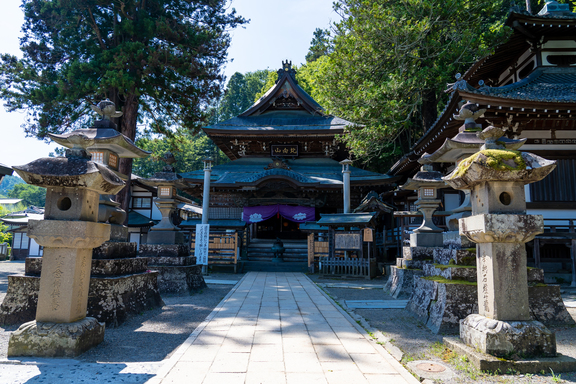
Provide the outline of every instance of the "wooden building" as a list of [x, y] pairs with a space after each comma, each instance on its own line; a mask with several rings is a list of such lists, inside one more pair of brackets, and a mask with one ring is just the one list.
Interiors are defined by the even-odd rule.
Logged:
[[[452, 93], [445, 109], [436, 122], [411, 149], [389, 171], [390, 175], [400, 176], [405, 179], [416, 173], [420, 166], [418, 159], [426, 153], [430, 154], [440, 148], [445, 141], [457, 135], [462, 126], [462, 121], [454, 119], [462, 103], [469, 101], [487, 110], [477, 122], [481, 123], [483, 128], [492, 125], [505, 129], [507, 137], [513, 139], [528, 139], [521, 149], [557, 161], [557, 168], [550, 176], [539, 182], [526, 186], [528, 214], [543, 214], [548, 233], [554, 231], [560, 234], [541, 236], [542, 242], [549, 242], [550, 246], [541, 249], [547, 256], [548, 262], [562, 271], [570, 268], [570, 250], [566, 245], [572, 246], [576, 213], [576, 14], [571, 12], [567, 4], [559, 4], [553, 1], [548, 3], [536, 16], [520, 10], [511, 12], [505, 24], [514, 31], [508, 41], [497, 48], [494, 54], [478, 61], [450, 86]], [[441, 164], [440, 169], [447, 173], [454, 164]], [[533, 262], [540, 264], [536, 257]]]
[[[252, 106], [242, 114], [226, 121], [204, 128], [205, 132], [232, 161], [226, 164], [213, 167], [211, 173], [210, 220], [223, 219], [237, 220], [242, 219], [249, 224], [249, 238], [254, 239], [283, 239], [305, 241], [307, 235], [299, 229], [301, 223], [318, 220], [321, 213], [337, 213], [343, 210], [343, 178], [341, 161], [349, 157], [347, 149], [338, 139], [352, 123], [343, 119], [326, 114], [321, 106], [312, 99], [298, 84], [290, 62], [284, 62], [275, 85]], [[351, 167], [351, 207], [357, 207], [369, 191], [383, 192], [395, 180], [389, 176]], [[188, 186], [186, 192], [201, 200], [204, 172], [200, 170], [181, 174]]]

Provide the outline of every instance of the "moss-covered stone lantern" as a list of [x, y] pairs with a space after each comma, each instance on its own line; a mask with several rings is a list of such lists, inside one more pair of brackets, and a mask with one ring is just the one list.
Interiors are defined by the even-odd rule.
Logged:
[[126, 184], [113, 172], [106, 167], [90, 160], [91, 156], [85, 149], [94, 143], [94, 139], [78, 131], [67, 135], [72, 148], [66, 150], [66, 157], [38, 159], [26, 165], [12, 167], [27, 183], [46, 188], [45, 220], [30, 220], [28, 224], [28, 235], [44, 248], [36, 320], [23, 325], [10, 336], [8, 356], [76, 356], [102, 341], [104, 336], [104, 325], [93, 318], [86, 317], [92, 255], [92, 251], [110, 238], [110, 225], [98, 222], [99, 195], [104, 194], [117, 194]]
[[483, 352], [498, 356], [508, 356], [515, 353], [521, 356], [554, 356], [556, 352], [555, 335], [540, 322], [532, 320], [529, 308], [525, 243], [544, 231], [542, 215], [527, 215], [524, 191], [524, 185], [542, 180], [556, 167], [554, 162], [529, 153], [506, 149], [499, 140], [504, 133], [500, 128], [488, 127], [477, 135], [486, 142], [478, 152], [460, 162], [457, 168], [443, 179], [455, 189], [471, 189], [472, 216], [460, 219], [460, 233], [477, 244], [478, 314], [470, 315], [460, 322], [460, 338], [469, 345]]

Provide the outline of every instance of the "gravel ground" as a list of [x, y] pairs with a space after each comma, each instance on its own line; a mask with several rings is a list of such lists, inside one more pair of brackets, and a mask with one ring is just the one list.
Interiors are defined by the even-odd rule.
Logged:
[[[431, 332], [424, 324], [420, 322], [408, 311], [401, 309], [347, 309], [343, 300], [389, 300], [394, 299], [379, 289], [341, 288], [333, 285], [341, 286], [334, 280], [323, 279], [316, 277], [312, 279], [319, 285], [354, 317], [359, 316], [365, 320], [369, 326], [382, 332], [384, 338], [403, 352], [402, 363], [406, 366], [410, 361], [419, 360], [425, 360], [441, 363], [450, 367], [456, 374], [451, 378], [426, 382], [445, 383], [512, 383], [516, 384], [543, 383], [576, 383], [576, 372], [554, 374], [550, 372], [534, 375], [491, 375], [480, 372], [471, 365], [445, 348], [442, 343], [442, 335], [437, 335]], [[557, 327], [552, 329], [556, 332], [557, 346], [558, 352], [576, 359], [576, 327]], [[576, 291], [566, 289], [564, 297], [572, 300], [576, 299]], [[351, 286], [363, 284], [367, 280], [357, 280], [355, 285], [351, 280], [344, 281]], [[576, 320], [576, 308], [568, 308], [569, 313]], [[371, 284], [379, 280], [371, 280]]]
[[[85, 363], [98, 362], [158, 362], [170, 356], [174, 350], [178, 348], [201, 322], [206, 318], [231, 289], [234, 285], [221, 285], [209, 284], [207, 289], [193, 295], [163, 295], [164, 307], [146, 311], [134, 316], [117, 328], [106, 328], [104, 342], [75, 359]], [[0, 302], [4, 298], [7, 286], [7, 275], [24, 272], [24, 262], [0, 262]], [[6, 358], [9, 336], [18, 326], [0, 327], [0, 360]], [[237, 280], [240, 275], [233, 275]], [[222, 277], [214, 276], [215, 280]]]

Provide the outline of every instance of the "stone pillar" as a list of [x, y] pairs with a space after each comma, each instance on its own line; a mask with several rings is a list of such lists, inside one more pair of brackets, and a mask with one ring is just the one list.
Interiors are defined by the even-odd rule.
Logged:
[[350, 176], [351, 172], [349, 168], [353, 161], [346, 159], [339, 163], [342, 164], [343, 170], [342, 169], [343, 177], [343, 213], [350, 213]]
[[110, 170], [89, 160], [90, 156], [85, 149], [90, 143], [86, 136], [80, 133], [70, 139], [76, 146], [66, 151], [66, 157], [40, 159], [21, 167], [14, 167], [18, 173], [27, 183], [47, 188], [45, 215], [43, 220], [29, 220], [28, 235], [44, 248], [43, 262], [35, 321], [24, 324], [10, 336], [8, 356], [74, 357], [104, 340], [104, 325], [93, 318], [86, 317], [91, 266], [92, 250], [110, 239], [110, 224], [98, 223], [99, 195], [117, 193], [124, 187], [124, 182]]
[[204, 178], [203, 191], [202, 220], [202, 224], [208, 224], [209, 216], [210, 189], [210, 181], [211, 173], [212, 159], [208, 156], [203, 160], [204, 164]]
[[470, 315], [460, 322], [460, 336], [463, 341], [485, 353], [503, 357], [515, 354], [522, 356], [556, 356], [555, 334], [549, 330], [540, 322], [532, 320], [529, 309], [526, 256], [525, 244], [543, 231], [543, 218], [539, 215], [526, 215], [524, 185], [541, 180], [555, 168], [555, 162], [527, 153], [507, 150], [497, 141], [504, 133], [500, 128], [489, 127], [477, 135], [486, 142], [479, 152], [462, 161], [454, 171], [445, 178], [446, 182], [457, 189], [471, 188], [472, 216], [460, 219], [460, 234], [477, 243], [478, 293], [479, 314]]

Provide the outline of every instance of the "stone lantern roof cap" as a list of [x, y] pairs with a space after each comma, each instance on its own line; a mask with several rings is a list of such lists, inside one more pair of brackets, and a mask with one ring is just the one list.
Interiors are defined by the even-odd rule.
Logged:
[[443, 178], [449, 185], [456, 189], [471, 189], [475, 185], [489, 181], [501, 181], [516, 182], [527, 184], [541, 180], [554, 170], [556, 162], [541, 157], [530, 153], [506, 149], [499, 140], [503, 133], [502, 129], [491, 126], [478, 133], [478, 137], [486, 141], [480, 151], [461, 161], [452, 173]]
[[127, 137], [118, 131], [112, 128], [92, 128], [88, 129], [80, 129], [70, 132], [62, 134], [48, 134], [50, 138], [59, 144], [71, 149], [75, 146], [73, 142], [75, 136], [83, 135], [89, 139], [93, 140], [93, 143], [86, 148], [89, 150], [109, 150], [115, 153], [121, 158], [143, 158], [149, 156], [150, 152], [140, 149]]
[[105, 166], [88, 160], [84, 158], [71, 158], [59, 157], [55, 158], [40, 158], [25, 165], [12, 167], [26, 183], [46, 188], [55, 187], [84, 188], [95, 191], [101, 194], [116, 194], [124, 187], [125, 183], [112, 171]]
[[[418, 161], [421, 164], [439, 163], [443, 162], [454, 163], [458, 161], [463, 155], [476, 153], [480, 147], [485, 144], [484, 140], [479, 138], [476, 131], [471, 131], [463, 130], [451, 139], [446, 139], [442, 146], [432, 154], [424, 153]], [[525, 143], [527, 139], [510, 139], [502, 136], [498, 141], [508, 150], [517, 150]]]
[[179, 189], [182, 189], [186, 187], [186, 185], [183, 181], [183, 177], [173, 172], [157, 172], [153, 177], [145, 179], [140, 179], [139, 181], [148, 186], [154, 187], [163, 186], [167, 186], [167, 185], [175, 187]]
[[413, 178], [409, 178], [405, 184], [400, 188], [411, 190], [417, 190], [424, 187], [433, 188], [439, 188], [446, 187], [446, 183], [442, 178], [443, 176], [441, 172], [435, 171], [420, 171], [415, 174]]

